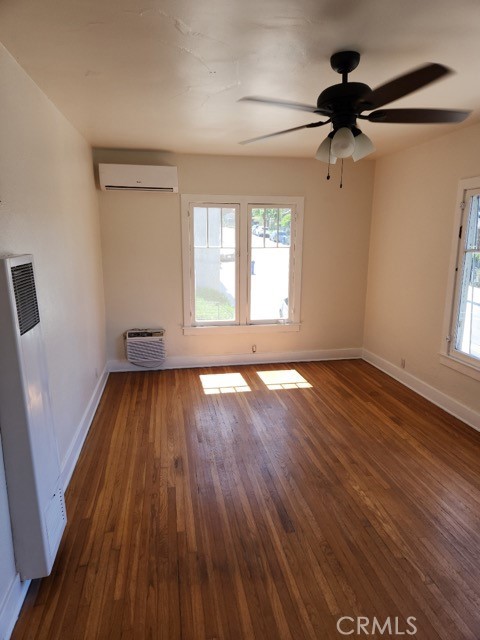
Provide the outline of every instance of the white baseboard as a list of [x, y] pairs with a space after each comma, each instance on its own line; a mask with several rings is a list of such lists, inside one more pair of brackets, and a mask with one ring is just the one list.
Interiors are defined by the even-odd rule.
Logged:
[[[190, 368], [224, 366], [249, 365], [290, 362], [300, 362], [362, 358], [362, 348], [348, 348], [346, 349], [336, 349], [322, 350], [256, 353], [219, 355], [201, 356], [175, 356], [167, 357], [165, 362], [161, 369]], [[109, 360], [108, 365], [109, 372], [142, 371], [147, 369], [132, 364], [126, 360]]]
[[30, 580], [21, 582], [18, 573], [14, 578], [0, 606], [0, 640], [9, 640], [13, 631], [30, 584]]
[[88, 432], [106, 384], [108, 377], [108, 372], [106, 366], [99, 378], [95, 388], [76, 431], [75, 435], [64, 459], [62, 464], [61, 475], [61, 483], [65, 491], [69, 483]]
[[392, 377], [446, 411], [475, 429], [480, 431], [480, 414], [459, 402], [392, 363], [371, 352], [363, 350], [363, 359]]

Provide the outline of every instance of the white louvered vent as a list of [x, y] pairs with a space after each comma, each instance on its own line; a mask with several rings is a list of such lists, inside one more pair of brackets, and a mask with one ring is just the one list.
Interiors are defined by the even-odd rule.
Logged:
[[158, 368], [164, 364], [166, 354], [164, 336], [165, 331], [162, 329], [132, 329], [125, 332], [125, 348], [127, 360], [133, 364], [147, 368]]

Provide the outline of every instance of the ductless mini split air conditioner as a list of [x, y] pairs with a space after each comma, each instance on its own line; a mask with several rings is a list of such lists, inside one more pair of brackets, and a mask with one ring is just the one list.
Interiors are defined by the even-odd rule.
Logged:
[[102, 190], [121, 190], [148, 191], [178, 193], [178, 180], [177, 167], [171, 166], [135, 165], [125, 164], [99, 164], [99, 182]]

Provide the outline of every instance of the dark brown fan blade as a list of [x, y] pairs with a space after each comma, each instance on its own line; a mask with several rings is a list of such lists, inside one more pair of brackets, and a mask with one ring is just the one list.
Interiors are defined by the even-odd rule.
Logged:
[[326, 120], [328, 121], [323, 121], [315, 123], [311, 123], [304, 125], [264, 135], [250, 139], [238, 142], [243, 145], [258, 141], [272, 137], [299, 130], [309, 128], [313, 128], [321, 126], [326, 124], [330, 122], [330, 120]]
[[394, 79], [374, 89], [369, 93], [362, 96], [359, 104], [363, 110], [377, 109], [382, 106], [405, 96], [453, 72], [441, 64], [431, 63], [410, 72]]
[[308, 105], [303, 103], [293, 102], [276, 99], [265, 98], [257, 96], [247, 96], [238, 100], [252, 102], [293, 109], [311, 112], [329, 116], [332, 112], [323, 110], [317, 109], [317, 107], [312, 105]]
[[414, 123], [456, 123], [461, 122], [466, 119], [471, 112], [467, 111], [440, 109], [423, 109], [412, 108], [410, 109], [391, 109], [377, 110], [371, 113], [367, 116], [361, 116], [362, 119], [366, 119], [372, 122], [399, 123], [413, 124]]

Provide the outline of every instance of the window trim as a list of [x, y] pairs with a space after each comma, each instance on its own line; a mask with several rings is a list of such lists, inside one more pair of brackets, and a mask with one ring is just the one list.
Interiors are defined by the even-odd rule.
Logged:
[[[302, 265], [304, 197], [299, 196], [255, 196], [188, 194], [181, 194], [183, 297], [183, 335], [200, 335], [229, 333], [300, 331], [301, 275]], [[220, 324], [207, 323], [195, 324], [193, 317], [193, 306], [192, 302], [194, 293], [193, 268], [193, 245], [190, 241], [191, 235], [191, 222], [189, 212], [191, 205], [198, 206], [203, 204], [217, 206], [237, 206], [239, 212], [237, 233], [238, 295], [237, 309], [239, 317], [237, 322], [227, 322]], [[248, 322], [250, 298], [248, 266], [251, 253], [248, 220], [250, 206], [265, 206], [268, 205], [291, 206], [295, 211], [295, 232], [291, 239], [290, 291], [293, 292], [292, 305], [289, 309], [290, 316], [288, 321], [281, 320], [277, 322], [268, 321]]]
[[454, 218], [452, 236], [451, 253], [448, 276], [442, 340], [440, 352], [440, 363], [475, 379], [480, 379], [480, 360], [458, 351], [455, 347], [455, 326], [457, 321], [459, 302], [459, 296], [458, 283], [461, 277], [457, 270], [459, 261], [463, 251], [464, 234], [460, 239], [460, 227], [465, 228], [465, 216], [470, 214], [466, 195], [468, 191], [480, 190], [480, 176], [460, 180], [457, 192], [456, 203], [456, 212]]

